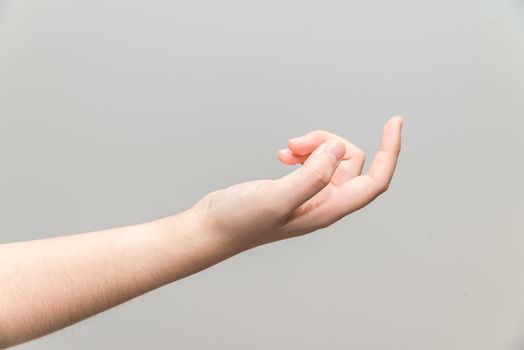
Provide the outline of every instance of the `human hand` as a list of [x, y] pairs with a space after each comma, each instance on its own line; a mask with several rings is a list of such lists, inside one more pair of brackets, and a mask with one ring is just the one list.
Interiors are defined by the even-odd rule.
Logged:
[[246, 182], [212, 192], [201, 199], [191, 209], [197, 218], [200, 227], [217, 240], [231, 248], [243, 250], [266, 243], [305, 234], [330, 225], [345, 216], [363, 207], [387, 190], [394, 172], [400, 151], [402, 122], [402, 117], [393, 117], [386, 124], [383, 131], [380, 148], [366, 174], [361, 175], [365, 159], [364, 153], [357, 147], [340, 136], [321, 130], [310, 132], [302, 137], [288, 140], [288, 148], [278, 152], [278, 157], [281, 162], [291, 165], [301, 163], [301, 167], [281, 178], [273, 180], [259, 180]]
[[0, 348], [17, 344], [65, 327], [156, 288], [202, 270], [239, 252], [262, 244], [308, 233], [331, 224], [348, 214], [366, 205], [387, 189], [394, 171], [400, 149], [401, 117], [394, 117], [385, 125], [380, 149], [367, 173], [361, 176], [364, 159], [364, 153], [342, 137], [323, 131], [314, 131], [301, 138], [288, 140], [288, 149], [279, 151], [278, 158], [285, 164], [304, 164], [293, 172], [278, 179], [246, 182], [210, 193], [201, 199], [190, 209], [174, 215], [142, 224], [40, 240], [0, 244], [0, 339]]

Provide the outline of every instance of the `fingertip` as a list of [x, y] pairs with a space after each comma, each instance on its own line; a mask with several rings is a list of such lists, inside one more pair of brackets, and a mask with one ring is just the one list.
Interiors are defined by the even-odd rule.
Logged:
[[288, 145], [290, 144], [295, 145], [303, 143], [306, 140], [304, 136], [299, 136], [301, 137], [297, 137], [288, 139]]
[[304, 137], [298, 137], [296, 138], [292, 138], [288, 140], [287, 145], [290, 150], [300, 150], [302, 145], [304, 144], [306, 140], [305, 139]]
[[391, 117], [386, 123], [383, 130], [381, 141], [381, 150], [388, 151], [399, 151], [400, 149], [401, 136], [401, 132], [403, 121], [403, 117], [396, 115], [398, 116]]
[[384, 126], [383, 131], [383, 136], [389, 135], [392, 136], [396, 136], [400, 137], [400, 134], [402, 130], [403, 122], [403, 117], [398, 115], [390, 118], [388, 120]]
[[290, 151], [286, 149], [282, 149], [277, 151], [277, 158], [283, 163], [287, 163], [286, 160], [287, 160], [286, 155], [287, 152], [285, 151]]
[[277, 156], [280, 161], [285, 164], [289, 165], [293, 165], [299, 163], [299, 159], [295, 156], [291, 150], [287, 149], [282, 149], [277, 152]]
[[297, 138], [289, 139], [287, 145], [290, 150], [295, 154], [300, 156], [304, 156], [309, 154], [315, 149], [316, 145], [310, 140], [305, 137], [299, 137]]
[[404, 123], [404, 119], [403, 116], [397, 115], [390, 118], [390, 122], [392, 122], [398, 129], [402, 129], [403, 123]]

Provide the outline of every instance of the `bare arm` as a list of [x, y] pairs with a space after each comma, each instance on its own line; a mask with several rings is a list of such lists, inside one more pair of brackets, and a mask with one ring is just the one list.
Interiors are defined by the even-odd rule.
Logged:
[[394, 117], [385, 125], [380, 148], [367, 174], [361, 175], [364, 159], [363, 153], [348, 141], [328, 132], [316, 131], [289, 141], [288, 148], [279, 152], [278, 159], [287, 164], [304, 163], [301, 167], [280, 179], [251, 181], [209, 193], [188, 210], [173, 216], [138, 225], [62, 237], [0, 245], [0, 348], [24, 342], [60, 329], [154, 289], [199, 271], [241, 252], [259, 245], [308, 233], [331, 224], [367, 204], [388, 188], [395, 168], [400, 148], [401, 117]]
[[217, 248], [205, 233], [192, 225], [191, 210], [172, 217], [143, 224], [83, 234], [0, 245], [0, 348], [34, 338], [62, 328], [144, 293], [203, 269], [230, 256], [227, 250]]

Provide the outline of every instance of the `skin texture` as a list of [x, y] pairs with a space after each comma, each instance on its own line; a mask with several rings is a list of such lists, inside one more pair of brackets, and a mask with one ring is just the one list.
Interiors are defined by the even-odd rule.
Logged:
[[159, 287], [204, 269], [236, 254], [260, 245], [305, 234], [328, 226], [354, 211], [360, 209], [388, 189], [400, 151], [401, 117], [393, 117], [385, 125], [379, 150], [366, 174], [361, 174], [364, 163], [364, 153], [348, 141], [334, 134], [318, 130], [288, 141], [288, 148], [278, 151], [278, 159], [285, 164], [303, 164], [298, 169], [279, 179], [250, 181], [212, 192], [201, 199], [189, 209], [176, 215], [137, 225], [54, 238], [0, 245], [0, 349], [36, 338], [60, 329]]

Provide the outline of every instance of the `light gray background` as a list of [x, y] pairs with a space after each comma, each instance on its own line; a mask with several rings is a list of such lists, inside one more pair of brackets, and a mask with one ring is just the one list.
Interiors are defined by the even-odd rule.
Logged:
[[0, 242], [8, 242], [81, 232], [141, 222], [184, 210], [207, 192], [242, 181], [280, 176], [291, 170], [276, 160], [276, 152], [288, 139], [319, 127], [348, 137], [371, 155], [377, 150], [381, 126], [390, 115], [405, 115], [403, 153], [390, 191], [368, 207], [329, 228], [306, 237], [280, 242], [241, 254], [210, 269], [166, 287], [61, 332], [19, 347], [23, 349], [163, 348], [184, 349], [523, 349], [524, 341], [523, 131], [524, 127], [524, 3], [514, 0], [368, 1], [212, 0], [168, 1], [0, 0]]

